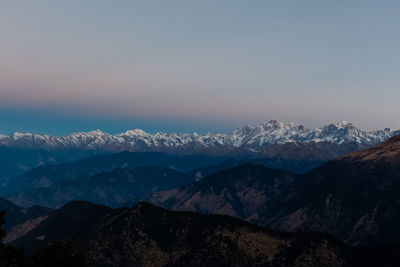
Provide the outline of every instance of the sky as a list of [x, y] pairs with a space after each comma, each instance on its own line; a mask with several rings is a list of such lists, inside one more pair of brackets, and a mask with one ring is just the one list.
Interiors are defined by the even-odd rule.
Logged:
[[112, 133], [138, 128], [151, 132], [228, 132], [247, 124], [256, 125], [274, 118], [285, 122], [297, 122], [311, 128], [346, 120], [365, 130], [373, 130], [387, 127], [400, 129], [400, 1], [319, 1], [260, 1], [215, 0], [123, 1], [89, 0], [85, 1], [3, 0], [0, 5], [0, 133], [6, 134], [17, 131], [63, 135], [76, 131], [99, 129]]

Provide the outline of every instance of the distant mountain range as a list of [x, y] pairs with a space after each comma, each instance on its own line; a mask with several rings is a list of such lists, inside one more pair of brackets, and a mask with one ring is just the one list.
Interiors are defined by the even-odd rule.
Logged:
[[352, 124], [344, 121], [336, 124], [331, 124], [317, 129], [311, 130], [297, 123], [284, 123], [273, 120], [256, 127], [245, 126], [229, 134], [209, 133], [204, 135], [167, 133], [150, 134], [138, 129], [130, 130], [120, 134], [113, 135], [97, 130], [89, 132], [79, 132], [63, 137], [59, 137], [48, 135], [15, 132], [9, 135], [0, 135], [0, 146], [50, 149], [85, 149], [103, 151], [157, 151], [191, 153], [201, 152], [212, 154], [230, 153], [235, 152], [257, 153], [261, 147], [277, 144], [296, 142], [306, 143], [311, 142], [319, 143], [326, 142], [338, 144], [375, 145], [395, 135], [400, 134], [400, 130], [395, 131], [388, 128], [370, 132], [359, 130]]

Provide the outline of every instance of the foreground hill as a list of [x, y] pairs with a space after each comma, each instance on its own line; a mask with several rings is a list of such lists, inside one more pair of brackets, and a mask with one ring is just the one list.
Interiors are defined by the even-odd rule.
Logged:
[[214, 174], [198, 182], [168, 191], [156, 192], [141, 199], [173, 210], [190, 210], [208, 214], [212, 213], [227, 214], [250, 221], [259, 225], [290, 231], [321, 231], [330, 233], [350, 244], [374, 245], [399, 243], [400, 237], [400, 194], [400, 174], [399, 170], [400, 162], [400, 136], [396, 136], [373, 148], [349, 154], [328, 162], [317, 168], [303, 175], [295, 175], [268, 169], [262, 166], [248, 165], [241, 166]]
[[174, 212], [144, 203], [140, 203], [131, 208], [110, 209], [106, 207], [85, 202], [71, 202], [60, 209], [52, 212], [49, 217], [31, 230], [11, 243], [15, 245], [21, 245], [30, 252], [45, 246], [50, 242], [62, 239], [73, 239], [76, 245], [86, 252], [88, 262], [90, 266], [250, 266], [374, 266], [378, 263], [382, 266], [394, 266], [399, 263], [398, 248], [384, 249], [370, 249], [352, 248], [345, 245], [328, 235], [319, 233], [285, 233], [264, 229], [228, 216], [210, 215], [206, 216], [190, 212]]

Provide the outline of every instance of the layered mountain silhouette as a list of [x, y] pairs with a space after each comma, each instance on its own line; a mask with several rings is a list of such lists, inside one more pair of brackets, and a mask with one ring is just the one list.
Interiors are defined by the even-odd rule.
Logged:
[[74, 201], [57, 210], [52, 211], [45, 220], [34, 226], [29, 232], [18, 236], [18, 225], [8, 231], [17, 239], [9, 240], [11, 244], [24, 247], [28, 251], [34, 251], [56, 240], [73, 240], [75, 245], [85, 252], [89, 266], [231, 266], [377, 266], [394, 266], [399, 263], [398, 248], [359, 248], [349, 247], [329, 235], [320, 233], [288, 233], [268, 230], [228, 216], [212, 215], [202, 215], [190, 212], [173, 212], [145, 203], [139, 203], [131, 208], [111, 209], [105, 206]]
[[240, 166], [213, 174], [197, 182], [167, 191], [155, 192], [143, 198], [143, 200], [174, 210], [190, 210], [207, 214], [214, 213], [230, 215], [247, 220], [262, 226], [266, 226], [289, 231], [318, 231], [329, 232], [349, 244], [375, 245], [386, 244], [397, 244], [400, 239], [400, 196], [400, 174], [398, 170], [400, 159], [400, 137], [396, 136], [373, 148], [348, 154], [335, 160], [330, 161], [307, 173], [300, 175], [249, 164]]
[[[4, 188], [0, 189], [1, 195], [24, 207], [28, 207], [32, 205], [40, 205], [57, 208], [72, 200], [86, 200], [115, 207], [123, 205], [128, 201], [155, 190], [167, 189], [183, 185], [207, 176], [212, 173], [248, 162], [271, 167], [303, 172], [318, 166], [335, 155], [341, 155], [348, 150], [353, 151], [354, 147], [349, 145], [340, 145], [328, 143], [290, 143], [281, 145], [273, 145], [263, 150], [269, 156], [260, 158], [248, 157], [226, 160], [226, 157], [222, 157], [199, 155], [181, 155], [153, 152], [123, 152], [91, 157], [74, 162], [57, 165], [41, 165], [11, 180]], [[150, 166], [155, 169], [166, 168], [186, 173], [186, 179], [180, 179], [179, 183], [170, 176], [171, 180], [164, 180], [162, 171], [156, 172], [148, 172], [146, 176], [141, 176], [137, 179], [129, 178], [135, 174], [128, 168], [135, 168], [141, 166]], [[127, 170], [112, 171], [123, 167]]]
[[143, 153], [124, 152], [102, 155], [90, 157], [72, 162], [56, 165], [45, 164], [32, 169], [14, 178], [0, 191], [3, 196], [8, 196], [16, 193], [34, 189], [49, 187], [55, 183], [62, 181], [71, 181], [80, 178], [88, 177], [103, 172], [109, 172], [116, 168], [151, 166], [157, 166], [164, 167], [186, 172], [201, 166], [215, 165], [221, 163], [226, 160], [226, 157], [213, 157], [202, 155], [176, 155], [164, 153], [149, 152]]
[[196, 174], [192, 172], [184, 173], [169, 168], [153, 166], [147, 166], [143, 167], [136, 167], [116, 168], [109, 172], [105, 172], [73, 180], [66, 180], [56, 181], [46, 187], [37, 188], [22, 192], [12, 195], [9, 199], [15, 203], [24, 207], [29, 207], [33, 205], [39, 205], [48, 207], [57, 208], [72, 200], [85, 200], [107, 205], [113, 207], [118, 207], [123, 206], [128, 202], [150, 192], [169, 189], [189, 183], [196, 180]]
[[44, 164], [60, 164], [73, 161], [92, 156], [104, 153], [99, 151], [89, 150], [66, 149], [58, 150], [35, 149], [29, 147], [11, 147], [0, 145], [0, 188], [4, 187], [9, 181], [33, 168], [37, 167]]

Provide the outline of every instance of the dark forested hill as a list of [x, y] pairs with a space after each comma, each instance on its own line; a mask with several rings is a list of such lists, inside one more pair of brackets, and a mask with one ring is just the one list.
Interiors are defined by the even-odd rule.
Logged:
[[85, 252], [89, 266], [251, 266], [378, 266], [396, 266], [399, 262], [399, 249], [395, 247], [377, 249], [355, 248], [349, 247], [327, 234], [319, 233], [288, 233], [268, 230], [228, 216], [212, 215], [202, 215], [190, 212], [173, 212], [145, 203], [140, 203], [131, 208], [110, 209], [104, 206], [83, 202], [71, 202], [60, 209], [52, 212], [49, 217], [11, 243], [32, 251], [37, 250], [56, 240], [73, 240], [74, 244]]

